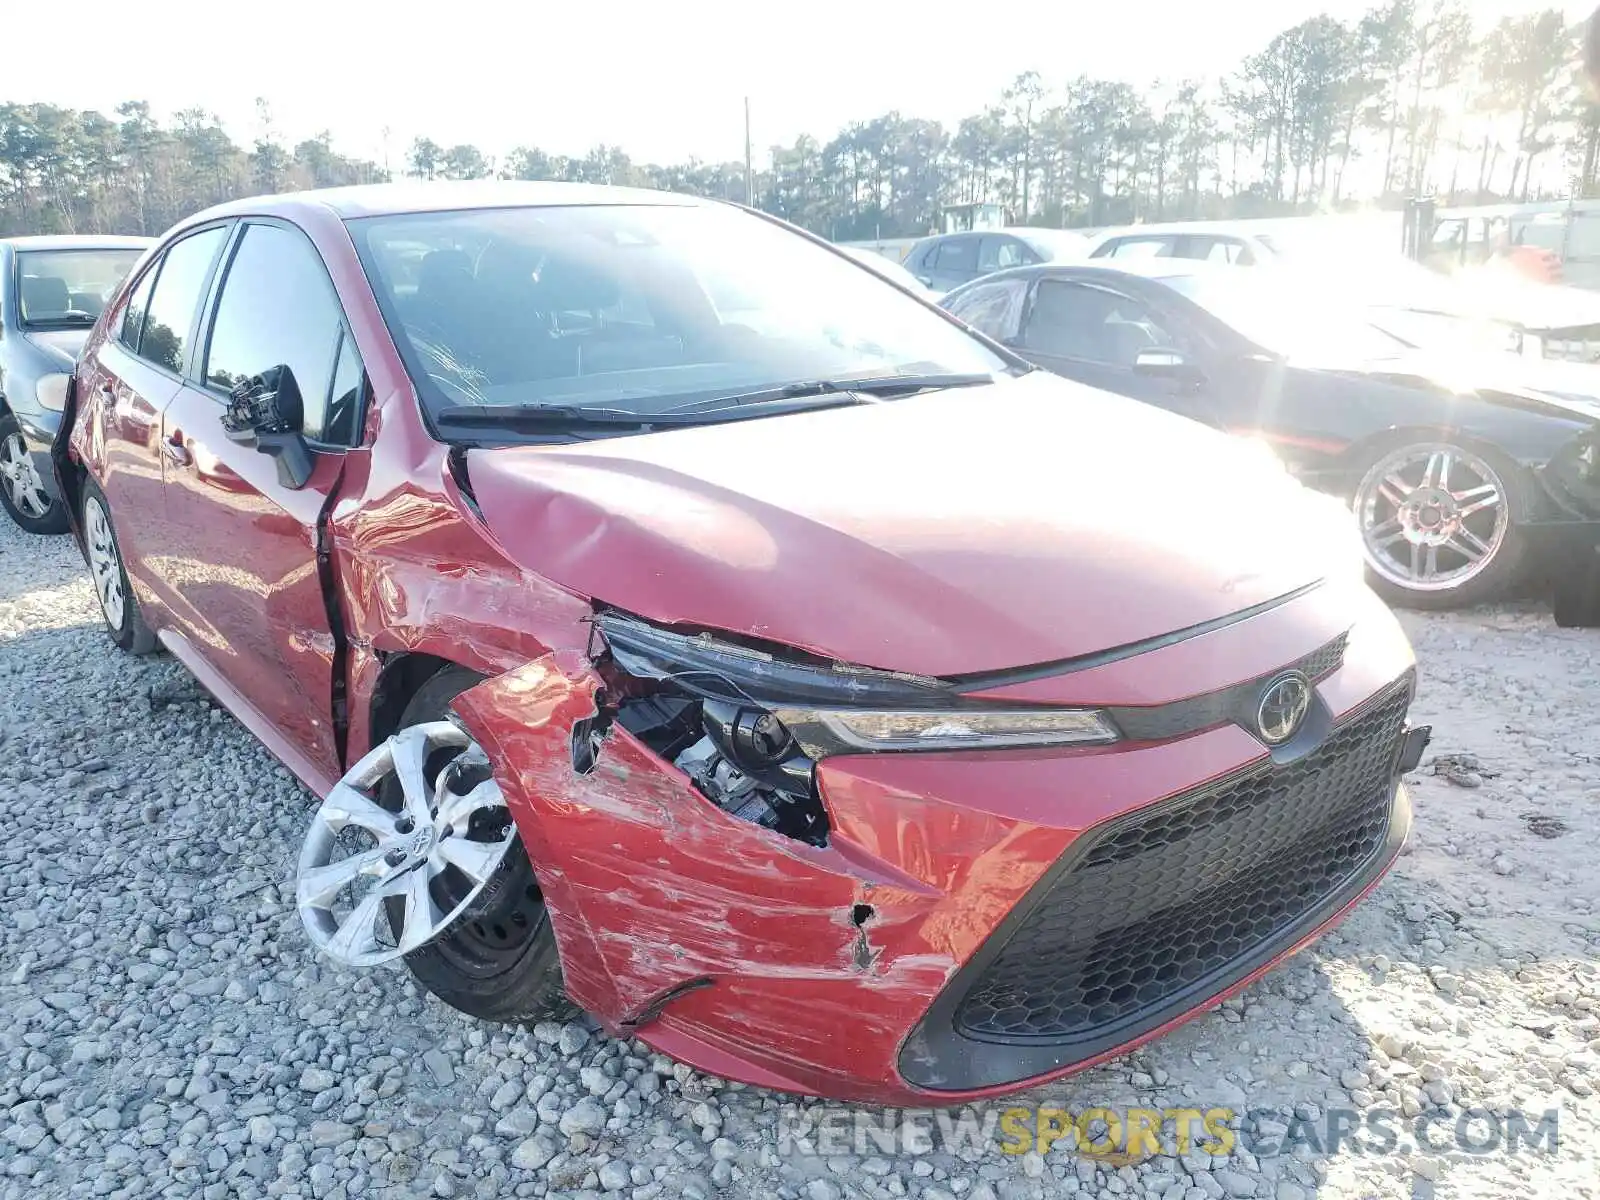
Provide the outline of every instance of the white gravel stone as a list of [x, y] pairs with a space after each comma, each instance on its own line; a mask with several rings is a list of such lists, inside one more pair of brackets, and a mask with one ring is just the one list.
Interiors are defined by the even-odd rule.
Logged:
[[607, 1117], [606, 1111], [592, 1099], [586, 1097], [580, 1100], [561, 1115], [559, 1123], [560, 1132], [569, 1136], [580, 1133], [592, 1135], [598, 1133], [604, 1128]]
[[512, 1164], [521, 1170], [536, 1171], [544, 1167], [560, 1151], [557, 1143], [546, 1134], [538, 1134], [520, 1143], [512, 1153]]
[[[1353, 1097], [1435, 1119], [1429, 1132], [1447, 1135], [1460, 1108], [1497, 1104], [1538, 1113], [1559, 1103], [1562, 1161], [1549, 1168], [1535, 1156], [1431, 1154], [1184, 1155], [1120, 1170], [1080, 1159], [1066, 1143], [1044, 1156], [1001, 1154], [998, 1137], [957, 1154], [906, 1155], [878, 1147], [828, 1163], [777, 1154], [776, 1111], [794, 1099], [716, 1082], [635, 1043], [614, 1043], [579, 1021], [542, 1023], [529, 1032], [470, 1021], [421, 993], [403, 971], [343, 972], [311, 952], [292, 908], [292, 867], [312, 798], [170, 658], [127, 659], [105, 642], [83, 568], [69, 540], [25, 538], [0, 517], [0, 1014], [0, 1200], [191, 1197], [207, 1200], [355, 1200], [362, 1197], [780, 1196], [788, 1200], [1029, 1200], [1058, 1195], [1207, 1200], [1356, 1196], [1403, 1200], [1432, 1187], [1474, 1200], [1541, 1194], [1593, 1196], [1580, 1148], [1600, 1145], [1600, 875], [1588, 863], [1600, 836], [1600, 775], [1592, 725], [1600, 706], [1600, 633], [1555, 630], [1544, 610], [1523, 605], [1404, 619], [1419, 653], [1420, 687], [1413, 718], [1435, 725], [1434, 753], [1472, 754], [1480, 787], [1467, 791], [1424, 768], [1409, 780], [1416, 815], [1411, 848], [1388, 880], [1331, 936], [1250, 987], [1242, 999], [1136, 1054], [1016, 1100], [1078, 1111], [1095, 1105], [1259, 1109], [1277, 1135], [1295, 1112], [1323, 1121]], [[1567, 832], [1540, 836], [1530, 814], [1560, 820]]]

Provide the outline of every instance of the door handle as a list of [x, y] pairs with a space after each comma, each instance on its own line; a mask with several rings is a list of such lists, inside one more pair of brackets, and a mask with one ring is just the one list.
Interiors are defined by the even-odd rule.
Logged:
[[193, 461], [190, 451], [183, 445], [181, 432], [175, 432], [163, 441], [163, 451], [167, 458], [177, 466], [187, 466]]

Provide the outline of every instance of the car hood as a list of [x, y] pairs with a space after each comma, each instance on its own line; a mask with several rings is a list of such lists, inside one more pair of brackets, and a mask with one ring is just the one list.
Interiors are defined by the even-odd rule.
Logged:
[[1507, 353], [1456, 354], [1452, 355], [1419, 353], [1372, 361], [1339, 373], [1364, 375], [1390, 382], [1414, 382], [1459, 393], [1474, 393], [1487, 402], [1600, 423], [1600, 366], [1527, 358]]
[[90, 331], [86, 328], [69, 330], [35, 330], [24, 334], [26, 340], [39, 349], [63, 368], [69, 370], [73, 367]]
[[567, 445], [501, 447], [468, 451], [467, 469], [475, 499], [494, 536], [526, 568], [569, 589], [660, 623], [730, 631], [856, 664], [945, 677], [1080, 656], [1216, 620], [1311, 584], [1326, 575], [1344, 528], [1263, 451], [1151, 407], [1036, 372], [996, 383], [888, 402]]

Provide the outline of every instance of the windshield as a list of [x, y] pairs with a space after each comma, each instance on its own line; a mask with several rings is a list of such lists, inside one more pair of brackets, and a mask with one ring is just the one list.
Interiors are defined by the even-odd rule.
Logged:
[[902, 286], [910, 289], [914, 292], [923, 292], [927, 290], [914, 275], [901, 264], [875, 252], [846, 248], [845, 252], [851, 257], [865, 266]]
[[1285, 287], [1263, 281], [1258, 274], [1225, 270], [1220, 272], [1166, 277], [1161, 282], [1196, 303], [1249, 340], [1274, 353], [1293, 360], [1321, 362], [1332, 358], [1366, 360], [1396, 357], [1407, 348], [1405, 343], [1376, 327], [1357, 309], [1323, 301], [1301, 288]]
[[143, 252], [136, 249], [84, 249], [24, 251], [18, 254], [18, 314], [22, 325], [86, 328], [93, 324], [114, 291]]
[[1518, 353], [1522, 352], [1522, 334], [1514, 325], [1490, 319], [1474, 319], [1450, 313], [1406, 308], [1376, 307], [1371, 312], [1371, 320], [1385, 332], [1419, 349], [1440, 353], [1477, 355], [1486, 352]]
[[362, 260], [432, 418], [458, 419], [463, 405], [506, 411], [540, 405], [646, 415], [823, 380], [910, 376], [994, 375], [1008, 365], [951, 321], [865, 270], [777, 225], [729, 206], [651, 204], [491, 209], [357, 219], [349, 222]]

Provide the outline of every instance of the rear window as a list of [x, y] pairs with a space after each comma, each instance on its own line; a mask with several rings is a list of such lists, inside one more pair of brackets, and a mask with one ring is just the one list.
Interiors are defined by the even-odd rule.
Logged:
[[171, 246], [165, 253], [150, 301], [137, 351], [141, 357], [170, 371], [182, 372], [202, 293], [209, 278], [212, 265], [226, 235], [225, 228], [215, 227], [185, 237]]
[[18, 318], [23, 325], [70, 328], [91, 326], [142, 253], [139, 249], [26, 250], [17, 255], [18, 293]]

